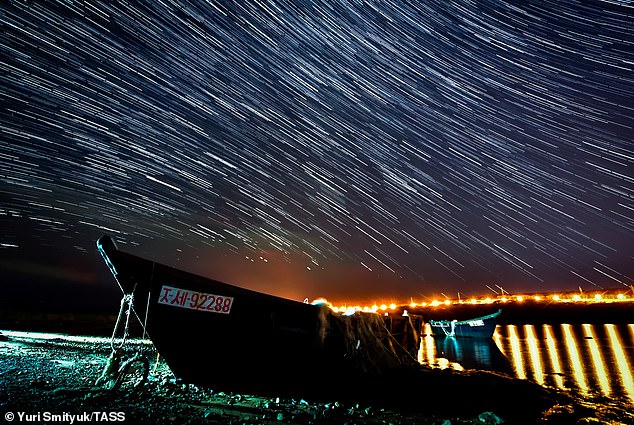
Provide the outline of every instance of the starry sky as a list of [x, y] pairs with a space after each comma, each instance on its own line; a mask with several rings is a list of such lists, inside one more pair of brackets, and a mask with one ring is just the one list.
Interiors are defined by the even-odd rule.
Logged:
[[100, 235], [109, 233], [123, 250], [208, 277], [294, 299], [325, 297], [333, 301], [415, 300], [440, 294], [487, 294], [498, 285], [510, 292], [624, 287], [634, 284], [634, 3], [627, 1], [349, 1], [149, 1], [8, 1], [0, 5], [0, 226], [0, 265], [4, 295], [41, 302], [58, 299], [91, 303], [119, 292], [94, 246]]

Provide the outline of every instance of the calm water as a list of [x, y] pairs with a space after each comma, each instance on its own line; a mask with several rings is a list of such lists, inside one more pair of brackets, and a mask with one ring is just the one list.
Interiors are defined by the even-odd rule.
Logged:
[[493, 338], [489, 340], [450, 338], [433, 338], [428, 325], [426, 325], [419, 355], [419, 362], [442, 368], [491, 370], [508, 373], [521, 379], [531, 379], [543, 385], [576, 392], [585, 397], [603, 397], [618, 398], [624, 402], [634, 404], [634, 325], [590, 324], [574, 325], [558, 324], [554, 325], [498, 325]]

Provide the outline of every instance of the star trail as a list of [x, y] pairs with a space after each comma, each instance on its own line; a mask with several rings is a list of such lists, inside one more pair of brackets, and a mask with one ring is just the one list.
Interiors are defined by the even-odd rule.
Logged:
[[44, 285], [52, 275], [77, 283], [112, 287], [112, 280], [96, 253], [95, 239], [109, 233], [124, 250], [212, 278], [296, 299], [323, 297], [334, 300], [406, 299], [440, 293], [480, 294], [497, 284], [509, 291], [617, 287], [634, 285], [634, 4], [625, 1], [553, 2], [459, 1], [399, 2], [162, 1], [66, 2], [14, 1], [0, 5], [0, 97], [1, 261], [6, 287], [24, 280]]

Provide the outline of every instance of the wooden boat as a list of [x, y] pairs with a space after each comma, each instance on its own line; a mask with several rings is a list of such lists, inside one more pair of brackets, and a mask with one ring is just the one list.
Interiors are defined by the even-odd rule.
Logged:
[[496, 327], [498, 317], [502, 311], [501, 309], [491, 314], [462, 321], [454, 320], [430, 320], [429, 322], [433, 335], [437, 337], [459, 337], [482, 338], [491, 338]]
[[[132, 302], [132, 309], [157, 349], [176, 377], [186, 382], [232, 391], [245, 391], [255, 393], [295, 393], [308, 394], [319, 387], [315, 382], [330, 383], [342, 376], [358, 377], [368, 372], [367, 365], [378, 366], [378, 372], [394, 367], [418, 365], [415, 360], [393, 347], [400, 347], [385, 326], [381, 317], [377, 314], [347, 318], [337, 316], [327, 307], [290, 300], [242, 288], [169, 267], [119, 250], [111, 238], [106, 235], [97, 241], [97, 247], [124, 294]], [[359, 344], [364, 348], [363, 354], [369, 357], [364, 365]], [[354, 328], [354, 322], [364, 321], [363, 325]]]
[[[475, 371], [465, 374], [423, 368], [394, 337], [386, 327], [383, 317], [377, 314], [335, 315], [329, 308], [281, 298], [230, 285], [163, 265], [119, 250], [110, 237], [104, 236], [97, 241], [98, 249], [124, 294], [121, 304], [131, 306], [130, 314], [138, 318], [159, 353], [176, 377], [187, 383], [210, 387], [214, 390], [281, 397], [361, 403], [388, 407], [397, 406], [454, 415], [461, 411], [465, 414], [508, 407], [509, 422], [520, 423], [516, 418], [528, 418], [530, 423], [535, 423], [533, 412], [518, 410], [514, 401], [530, 397], [550, 407], [552, 398], [542, 387], [527, 388], [508, 377]], [[117, 369], [122, 371], [142, 354], [137, 352]], [[103, 376], [116, 368], [107, 363]], [[120, 349], [113, 344], [113, 356]], [[146, 372], [149, 368], [146, 361], [143, 365]]]

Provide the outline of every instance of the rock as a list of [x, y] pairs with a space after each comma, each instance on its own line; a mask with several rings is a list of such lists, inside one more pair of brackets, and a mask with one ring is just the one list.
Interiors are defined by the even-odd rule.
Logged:
[[504, 420], [492, 412], [484, 412], [478, 415], [478, 422], [485, 425], [496, 425], [504, 423]]

